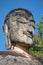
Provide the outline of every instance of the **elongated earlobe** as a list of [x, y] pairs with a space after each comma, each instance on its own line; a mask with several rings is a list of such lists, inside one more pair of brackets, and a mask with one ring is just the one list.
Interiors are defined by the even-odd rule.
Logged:
[[5, 37], [6, 41], [6, 45], [7, 49], [10, 49], [11, 47], [11, 42], [9, 36], [8, 27], [6, 23], [5, 23], [3, 28], [4, 30]]

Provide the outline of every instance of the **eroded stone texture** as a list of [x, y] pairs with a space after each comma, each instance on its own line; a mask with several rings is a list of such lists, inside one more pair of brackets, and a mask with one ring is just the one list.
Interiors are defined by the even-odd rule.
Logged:
[[29, 59], [24, 57], [18, 56], [6, 55], [0, 55], [0, 57], [2, 57], [0, 60], [0, 65], [42, 65], [40, 61], [39, 63], [39, 61], [35, 59], [33, 60], [34, 59], [29, 60]]
[[32, 46], [33, 45], [34, 37], [34, 27], [35, 29], [34, 24], [35, 22], [34, 21], [33, 14], [32, 16], [31, 12], [27, 11], [26, 9], [18, 8], [19, 9], [12, 10], [6, 17], [4, 23], [4, 31], [6, 39], [6, 44], [7, 48], [10, 48], [12, 44], [14, 47], [17, 43], [18, 44], [25, 46]]

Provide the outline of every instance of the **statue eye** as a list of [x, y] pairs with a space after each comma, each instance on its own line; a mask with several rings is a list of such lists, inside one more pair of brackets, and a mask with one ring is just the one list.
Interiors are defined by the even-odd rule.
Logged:
[[23, 24], [27, 24], [29, 22], [21, 21], [16, 21]]
[[35, 21], [33, 20], [31, 20], [29, 21], [35, 23]]

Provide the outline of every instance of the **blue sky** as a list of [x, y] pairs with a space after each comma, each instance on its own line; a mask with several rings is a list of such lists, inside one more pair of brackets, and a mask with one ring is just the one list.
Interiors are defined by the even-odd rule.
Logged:
[[[0, 0], [0, 51], [2, 51], [6, 50], [5, 41], [5, 39], [3, 29], [2, 27], [4, 22], [5, 17], [9, 12], [10, 11], [16, 8], [24, 8], [28, 10], [33, 14], [36, 25], [38, 21], [41, 21], [41, 16], [43, 13], [43, 0]], [[37, 33], [37, 30], [35, 30], [35, 33]]]

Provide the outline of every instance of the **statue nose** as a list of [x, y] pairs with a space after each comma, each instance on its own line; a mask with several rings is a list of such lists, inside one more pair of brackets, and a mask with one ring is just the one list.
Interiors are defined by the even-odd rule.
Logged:
[[34, 35], [34, 30], [33, 26], [28, 26], [30, 27], [26, 30], [32, 35]]

